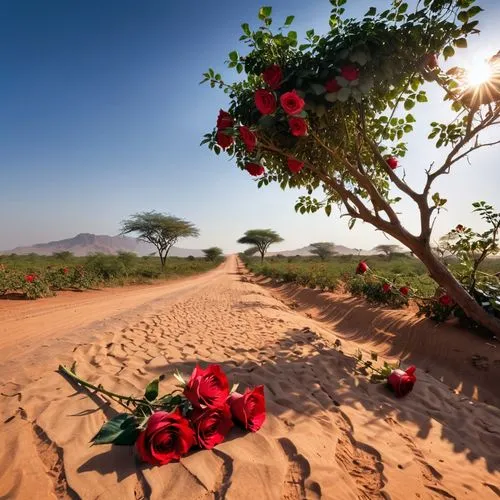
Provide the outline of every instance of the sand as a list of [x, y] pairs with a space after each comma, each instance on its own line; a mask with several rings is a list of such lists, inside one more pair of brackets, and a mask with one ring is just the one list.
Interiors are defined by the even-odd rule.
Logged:
[[[203, 275], [160, 286], [65, 295], [32, 303], [0, 301], [0, 312], [0, 443], [0, 499], [14, 498], [153, 499], [378, 499], [448, 498], [493, 499], [500, 497], [500, 409], [470, 397], [419, 369], [417, 386], [409, 396], [398, 401], [382, 386], [373, 384], [355, 370], [352, 354], [359, 348], [368, 353], [378, 343], [356, 337], [346, 321], [304, 315], [288, 304], [284, 292], [259, 285], [242, 272], [235, 256], [229, 258], [220, 268]], [[244, 385], [265, 384], [269, 417], [260, 432], [252, 435], [233, 429], [227, 441], [211, 451], [195, 451], [177, 463], [156, 467], [138, 464], [131, 447], [89, 446], [89, 439], [117, 409], [101, 398], [73, 386], [55, 371], [60, 362], [70, 365], [76, 360], [79, 374], [112, 390], [140, 394], [149, 380], [164, 373], [163, 390], [173, 389], [175, 369], [188, 375], [197, 361], [220, 363], [230, 378]], [[391, 330], [390, 323], [378, 344], [381, 352], [388, 347]], [[356, 325], [362, 325], [363, 308], [356, 308]], [[367, 308], [367, 327], [374, 327], [373, 312]], [[483, 387], [474, 379], [464, 379], [464, 385]], [[341, 339], [340, 351], [334, 344]]]

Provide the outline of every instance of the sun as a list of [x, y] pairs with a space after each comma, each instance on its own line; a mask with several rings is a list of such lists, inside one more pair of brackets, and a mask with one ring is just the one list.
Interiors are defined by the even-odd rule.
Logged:
[[487, 82], [491, 79], [493, 73], [493, 69], [491, 65], [485, 60], [479, 60], [474, 63], [469, 65], [466, 69], [466, 76], [468, 85], [473, 87], [482, 85]]

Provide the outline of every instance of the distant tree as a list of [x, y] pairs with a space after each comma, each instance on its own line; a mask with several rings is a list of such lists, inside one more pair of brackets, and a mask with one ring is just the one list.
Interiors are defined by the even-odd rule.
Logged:
[[60, 252], [55, 252], [51, 255], [55, 258], [62, 261], [67, 261], [74, 257], [73, 253], [69, 251], [62, 251]]
[[160, 258], [162, 270], [164, 269], [167, 256], [172, 246], [177, 242], [179, 238], [188, 237], [197, 237], [199, 234], [199, 230], [193, 223], [177, 217], [160, 213], [154, 211], [137, 213], [121, 222], [121, 234], [138, 233], [139, 240], [153, 244], [156, 248]]
[[392, 244], [382, 244], [375, 247], [374, 250], [380, 253], [383, 253], [390, 259], [393, 254], [396, 253], [403, 251], [402, 250], [400, 246]]
[[238, 243], [245, 244], [249, 244], [257, 248], [261, 256], [261, 262], [263, 262], [264, 257], [270, 245], [274, 243], [282, 242], [284, 240], [276, 232], [270, 229], [254, 229], [246, 231], [245, 235], [238, 240]]
[[335, 250], [335, 245], [330, 242], [319, 242], [310, 244], [311, 249], [309, 253], [319, 256], [321, 260], [325, 260], [329, 257], [338, 253]]
[[223, 255], [223, 251], [221, 248], [217, 247], [211, 247], [206, 249], [202, 250], [205, 255], [206, 259], [210, 261], [215, 261], [222, 257]]

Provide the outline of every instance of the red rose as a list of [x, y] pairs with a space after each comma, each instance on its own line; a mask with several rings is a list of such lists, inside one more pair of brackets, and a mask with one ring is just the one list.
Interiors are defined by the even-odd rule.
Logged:
[[402, 295], [407, 296], [409, 293], [409, 287], [405, 286], [404, 286], [399, 289], [399, 290]]
[[288, 92], [284, 93], [280, 98], [280, 102], [282, 107], [286, 113], [292, 115], [296, 115], [300, 113], [303, 109], [305, 104], [304, 100], [297, 94], [295, 90]]
[[233, 425], [231, 414], [228, 404], [225, 404], [222, 408], [217, 408], [195, 409], [190, 417], [190, 419], [194, 428], [198, 444], [201, 448], [210, 449], [224, 441], [226, 436]]
[[272, 65], [265, 70], [262, 75], [264, 80], [269, 86], [273, 90], [278, 89], [283, 79], [283, 75], [280, 66], [276, 65]]
[[388, 283], [384, 283], [382, 287], [383, 292], [385, 293], [389, 293], [391, 290], [391, 285]]
[[356, 269], [356, 274], [362, 274], [366, 273], [369, 269], [369, 268], [366, 262], [364, 261], [360, 261]]
[[297, 173], [301, 171], [304, 166], [304, 162], [302, 162], [296, 159], [292, 158], [288, 158], [287, 160], [287, 164], [289, 169], [292, 173]]
[[217, 128], [219, 129], [223, 129], [232, 127], [234, 123], [234, 120], [229, 113], [222, 110], [222, 109], [219, 111], [219, 115], [217, 121]]
[[162, 465], [178, 459], [182, 456], [186, 454], [195, 443], [195, 435], [188, 420], [178, 411], [171, 413], [163, 411], [159, 411], [155, 413], [149, 418], [146, 429], [140, 433], [136, 442], [136, 449], [141, 460], [154, 465]]
[[248, 163], [245, 168], [252, 176], [259, 176], [264, 174], [264, 167], [258, 164], [254, 163]]
[[251, 152], [253, 151], [256, 145], [257, 140], [256, 136], [248, 127], [244, 126], [240, 126], [239, 129], [240, 136], [248, 151]]
[[307, 133], [307, 123], [305, 119], [297, 117], [291, 117], [288, 121], [292, 135], [293, 135], [297, 137], [301, 136], [305, 136]]
[[391, 388], [395, 393], [396, 397], [402, 397], [411, 392], [416, 381], [416, 376], [414, 375], [416, 367], [412, 365], [405, 371], [398, 369], [392, 371], [388, 378], [388, 383]]
[[260, 429], [264, 422], [266, 417], [266, 412], [264, 392], [264, 386], [260, 385], [252, 389], [247, 389], [244, 394], [234, 393], [230, 395], [229, 402], [232, 415], [235, 420], [242, 424], [244, 428], [252, 432], [256, 432]]
[[216, 135], [216, 141], [219, 146], [224, 149], [228, 148], [230, 146], [233, 144], [233, 137], [225, 134], [219, 131]]
[[464, 230], [464, 226], [460, 224], [456, 226], [455, 230], [458, 232], [463, 232]]
[[189, 380], [184, 389], [184, 395], [192, 404], [194, 408], [220, 408], [225, 404], [229, 394], [229, 386], [227, 378], [219, 365], [213, 364], [203, 369], [197, 364]]
[[25, 276], [25, 281], [29, 283], [31, 283], [35, 280], [36, 276], [37, 275], [31, 274]]
[[68, 268], [63, 268], [63, 272], [64, 274], [68, 274], [69, 270]]
[[262, 113], [260, 114], [266, 115], [271, 114], [275, 112], [277, 106], [276, 99], [273, 93], [272, 93], [264, 89], [260, 89], [255, 92], [254, 98], [257, 109]]
[[341, 68], [341, 76], [347, 80], [349, 81], [353, 81], [358, 79], [359, 77], [359, 69], [356, 67], [352, 65], [346, 65]]
[[393, 170], [397, 168], [398, 166], [398, 159], [393, 156], [389, 157], [386, 160], [387, 165]]
[[439, 298], [439, 303], [444, 306], [450, 306], [453, 304], [453, 300], [449, 295], [445, 294]]
[[335, 78], [328, 80], [325, 84], [326, 91], [329, 93], [333, 93], [338, 91], [342, 88]]

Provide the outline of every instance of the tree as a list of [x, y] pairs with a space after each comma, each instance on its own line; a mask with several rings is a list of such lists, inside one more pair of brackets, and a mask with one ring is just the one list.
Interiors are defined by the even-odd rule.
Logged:
[[68, 251], [59, 251], [61, 252], [56, 252], [52, 253], [52, 256], [57, 259], [65, 262], [68, 261], [74, 257], [74, 255], [72, 252]]
[[257, 247], [253, 246], [246, 249], [243, 253], [246, 256], [250, 257], [256, 254], [259, 250]]
[[223, 251], [221, 248], [217, 247], [211, 247], [206, 249], [202, 250], [205, 255], [206, 259], [210, 261], [215, 261], [222, 257], [223, 255]]
[[165, 267], [166, 259], [171, 248], [180, 238], [187, 237], [196, 237], [200, 234], [198, 228], [190, 222], [174, 216], [160, 213], [154, 211], [137, 213], [121, 222], [121, 234], [138, 233], [139, 240], [153, 244], [156, 248], [160, 258], [162, 271]]
[[[450, 173], [457, 164], [475, 150], [500, 143], [500, 139], [481, 141], [480, 134], [486, 131], [494, 138], [491, 128], [500, 123], [500, 56], [494, 56], [488, 62], [491, 78], [471, 87], [467, 73], [462, 68], [453, 68], [446, 73], [439, 68], [438, 54], [449, 60], [458, 48], [467, 47], [467, 36], [478, 32], [475, 17], [482, 9], [472, 1], [428, 0], [418, 3], [415, 10], [406, 12], [408, 4], [395, 1], [381, 13], [371, 7], [361, 20], [343, 20], [344, 0], [331, 0], [330, 31], [321, 37], [312, 30], [306, 32], [305, 42], [299, 46], [297, 32], [289, 29], [293, 16], [287, 17], [284, 27], [272, 33], [272, 7], [262, 7], [258, 13], [263, 27], [253, 30], [245, 23], [240, 40], [249, 48], [241, 56], [236, 50], [229, 53], [228, 66], [247, 76], [231, 84], [210, 68], [202, 80], [225, 91], [230, 99], [229, 112], [220, 113], [216, 129], [205, 135], [203, 142], [218, 155], [225, 148], [240, 168], [258, 177], [258, 188], [276, 182], [283, 188], [303, 188], [308, 194], [299, 197], [294, 209], [304, 214], [322, 209], [330, 216], [333, 206], [348, 217], [350, 229], [359, 220], [366, 222], [402, 243], [422, 261], [435, 281], [444, 288], [473, 320], [500, 336], [500, 321], [487, 314], [432, 251], [431, 235], [435, 219], [448, 200], [432, 188], [436, 180]], [[428, 99], [424, 84], [439, 86], [456, 115], [448, 122], [431, 121], [429, 139], [448, 150], [442, 163], [433, 162], [426, 170], [423, 186], [411, 187], [399, 164], [408, 149], [404, 137], [413, 130], [415, 119], [409, 110]], [[403, 198], [409, 199], [419, 212], [420, 228], [414, 233], [405, 226], [395, 206]]]
[[401, 252], [402, 248], [398, 245], [388, 244], [380, 244], [382, 245], [377, 245], [374, 249], [374, 251], [376, 251], [380, 253], [383, 253], [390, 259], [393, 254], [399, 252]]
[[256, 247], [259, 252], [261, 256], [261, 262], [263, 262], [264, 256], [268, 249], [271, 244], [280, 242], [284, 241], [276, 232], [270, 229], [255, 229], [246, 231], [245, 235], [236, 242], [243, 244], [248, 244]]
[[335, 251], [335, 245], [330, 242], [319, 242], [310, 244], [311, 249], [309, 253], [319, 256], [321, 260], [325, 260], [333, 255], [339, 253]]

